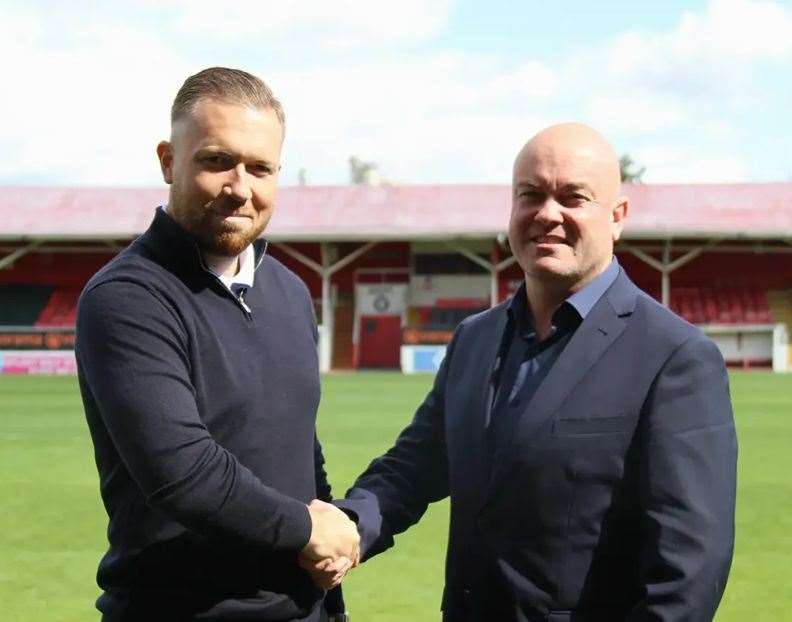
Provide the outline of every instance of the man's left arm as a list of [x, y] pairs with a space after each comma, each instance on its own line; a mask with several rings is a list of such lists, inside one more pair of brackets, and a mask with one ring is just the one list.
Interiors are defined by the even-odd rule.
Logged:
[[711, 620], [723, 594], [733, 554], [737, 444], [725, 365], [717, 347], [702, 334], [684, 342], [665, 363], [644, 406], [639, 434], [642, 545], [639, 560], [639, 580], [643, 598], [627, 617], [627, 621], [661, 620], [665, 622]]

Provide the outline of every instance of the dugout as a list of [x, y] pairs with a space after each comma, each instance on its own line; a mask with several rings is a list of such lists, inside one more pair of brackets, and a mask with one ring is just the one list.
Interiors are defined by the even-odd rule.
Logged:
[[[467, 315], [505, 299], [522, 277], [504, 239], [511, 199], [508, 185], [377, 186], [289, 187], [280, 189], [277, 208], [267, 233], [272, 254], [302, 276], [315, 301], [322, 342], [320, 353], [323, 369], [403, 367], [406, 371], [435, 369], [455, 325]], [[780, 372], [791, 365], [787, 334], [792, 325], [792, 183], [767, 184], [627, 185], [632, 208], [623, 240], [616, 249], [621, 263], [640, 287], [713, 336], [730, 365], [772, 367]], [[5, 187], [0, 202], [0, 371], [7, 373], [73, 373], [73, 320], [79, 291], [90, 275], [148, 226], [155, 206], [167, 200], [167, 189]]]

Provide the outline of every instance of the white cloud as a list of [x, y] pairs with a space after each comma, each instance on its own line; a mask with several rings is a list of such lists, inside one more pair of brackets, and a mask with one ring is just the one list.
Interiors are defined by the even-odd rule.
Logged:
[[136, 13], [112, 4], [89, 13], [59, 8], [18, 8], [6, 12], [0, 28], [0, 54], [7, 59], [0, 91], [0, 134], [10, 156], [0, 162], [0, 179], [89, 184], [158, 184], [159, 174], [152, 149], [166, 135], [169, 104], [185, 75], [213, 63], [244, 67], [265, 78], [286, 105], [288, 125], [283, 183], [295, 183], [298, 168], [306, 167], [312, 183], [345, 183], [347, 158], [353, 154], [379, 163], [384, 177], [401, 182], [508, 182], [512, 156], [528, 136], [549, 122], [576, 119], [592, 123], [647, 169], [647, 181], [749, 180], [752, 173], [737, 153], [728, 156], [739, 128], [734, 113], [774, 96], [752, 87], [757, 70], [769, 63], [788, 68], [792, 53], [792, 10], [777, 3], [713, 0], [704, 11], [682, 14], [676, 27], [661, 33], [628, 32], [570, 56], [543, 60], [439, 49], [428, 44], [447, 27], [452, 1], [267, 2], [244, 0], [218, 8], [206, 0], [168, 0], [144, 5]]
[[149, 12], [157, 15], [164, 27], [174, 35], [188, 39], [210, 37], [215, 40], [238, 40], [242, 38], [264, 37], [264, 43], [305, 38], [327, 44], [348, 47], [372, 42], [387, 43], [423, 40], [439, 33], [447, 21], [452, 4], [450, 0], [379, 0], [337, 0], [330, 2], [319, 0], [238, 0], [218, 6], [214, 0], [155, 0], [147, 3]]
[[686, 13], [678, 29], [670, 39], [679, 53], [693, 60], [707, 60], [711, 62], [720, 62], [733, 60], [774, 59], [778, 60], [788, 58], [792, 52], [792, 14], [789, 9], [776, 2], [749, 0], [718, 0], [711, 3], [704, 14]]
[[681, 103], [672, 98], [652, 95], [638, 92], [629, 96], [621, 94], [599, 93], [591, 96], [583, 111], [583, 118], [593, 126], [606, 128], [626, 134], [643, 134], [662, 131], [667, 128], [676, 126], [685, 121], [686, 111]]
[[742, 152], [738, 152], [742, 134], [751, 132], [744, 126], [744, 113], [751, 112], [755, 117], [774, 95], [757, 88], [757, 74], [776, 71], [788, 73], [792, 59], [792, 9], [773, 2], [754, 2], [742, 0], [712, 0], [702, 13], [683, 13], [676, 28], [660, 33], [627, 32], [558, 66], [557, 84], [577, 84], [584, 95], [578, 108], [579, 118], [596, 126], [647, 168], [646, 181], [706, 182], [719, 180], [738, 181], [752, 178]]
[[658, 103], [674, 100], [689, 108], [704, 104], [709, 107], [718, 98], [724, 99], [717, 103], [729, 105], [729, 100], [750, 91], [758, 64], [792, 60], [792, 10], [777, 3], [740, 0], [712, 0], [703, 13], [685, 12], [675, 29], [659, 33], [627, 32], [583, 56], [583, 61], [571, 61], [566, 68], [572, 83], [589, 81], [591, 90], [605, 92], [611, 97], [620, 97], [627, 100], [655, 98]]
[[5, 158], [0, 173], [5, 178], [52, 179], [55, 183], [130, 184], [151, 180], [156, 168], [152, 147], [158, 138], [167, 136], [168, 110], [173, 93], [183, 78], [186, 64], [162, 41], [148, 32], [112, 28], [94, 29], [87, 25], [77, 35], [85, 44], [67, 49], [49, 49], [38, 39], [27, 45], [13, 38], [0, 36], [0, 55], [5, 58], [18, 58], [21, 62], [9, 62], [4, 69], [0, 113], [0, 133], [14, 146], [13, 157]]
[[377, 162], [384, 176], [393, 181], [429, 183], [436, 182], [505, 182], [509, 180], [513, 155], [527, 136], [541, 128], [547, 117], [534, 111], [537, 102], [548, 102], [553, 85], [552, 72], [537, 63], [505, 69], [492, 59], [472, 58], [466, 55], [438, 53], [430, 57], [417, 56], [359, 62], [352, 65], [309, 69], [299, 73], [275, 74], [271, 77], [287, 108], [288, 120], [286, 179], [301, 167], [306, 167], [312, 182], [346, 181], [346, 159], [352, 155]]
[[694, 145], [661, 145], [635, 150], [634, 158], [648, 167], [643, 179], [647, 183], [736, 183], [748, 181], [745, 163], [738, 154], [722, 154], [709, 152]]

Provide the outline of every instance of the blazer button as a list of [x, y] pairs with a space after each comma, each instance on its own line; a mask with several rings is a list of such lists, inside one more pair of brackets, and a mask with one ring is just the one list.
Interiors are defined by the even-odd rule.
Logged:
[[467, 610], [471, 608], [472, 604], [472, 599], [471, 590], [468, 588], [464, 588], [462, 591], [462, 607]]

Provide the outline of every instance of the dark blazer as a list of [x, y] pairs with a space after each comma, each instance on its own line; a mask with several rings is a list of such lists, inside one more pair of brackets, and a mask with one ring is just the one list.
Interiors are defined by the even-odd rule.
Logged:
[[394, 447], [373, 462], [349, 492], [343, 506], [358, 513], [366, 557], [391, 546], [393, 537], [418, 521], [429, 503], [451, 495], [451, 519], [443, 607], [445, 621], [690, 621], [701, 622], [712, 619], [727, 580], [733, 549], [737, 446], [726, 371], [718, 348], [699, 331], [638, 290], [622, 271], [578, 328], [523, 413], [510, 437], [496, 450], [493, 467], [489, 470], [484, 427], [490, 376], [507, 319], [505, 303], [464, 321], [456, 331], [433, 387]]

